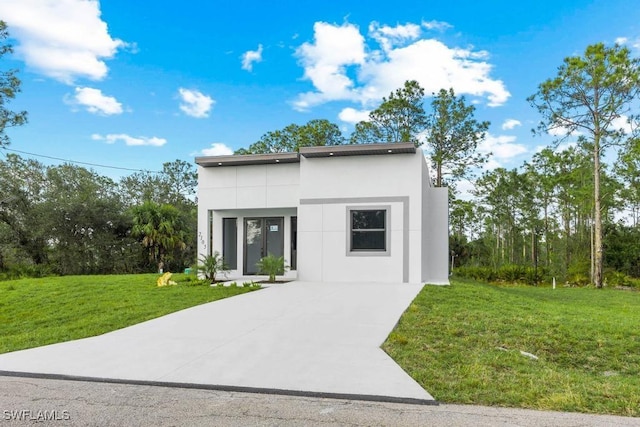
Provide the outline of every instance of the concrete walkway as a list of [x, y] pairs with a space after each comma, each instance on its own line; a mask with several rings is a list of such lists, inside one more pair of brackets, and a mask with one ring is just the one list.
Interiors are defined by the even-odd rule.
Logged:
[[126, 381], [143, 384], [148, 383], [178, 384], [226, 390], [239, 390], [419, 403], [434, 403], [433, 398], [412, 379], [379, 347], [422, 286], [414, 284], [326, 283], [292, 282], [195, 307], [100, 336], [0, 355], [0, 371]]

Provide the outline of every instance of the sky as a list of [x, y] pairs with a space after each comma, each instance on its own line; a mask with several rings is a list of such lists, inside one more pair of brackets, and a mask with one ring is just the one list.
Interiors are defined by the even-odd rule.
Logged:
[[22, 92], [7, 106], [13, 111], [27, 110], [29, 122], [24, 127], [8, 129], [12, 149], [33, 154], [17, 153], [50, 165], [62, 163], [44, 156], [113, 167], [93, 167], [98, 173], [116, 178], [140, 170], [160, 171], [163, 163], [179, 159], [192, 162], [196, 156], [229, 154], [258, 140], [264, 133], [315, 119], [327, 119], [339, 125], [347, 138], [358, 121], [407, 80], [417, 80], [428, 94], [451, 87], [476, 107], [475, 118], [492, 122], [480, 151], [494, 153], [485, 168], [518, 167], [552, 139], [532, 135], [531, 130], [541, 118], [526, 100], [543, 81], [554, 76], [564, 57], [582, 54], [587, 46], [597, 42], [626, 44], [635, 56], [640, 55], [640, 9], [623, 0], [503, 1], [369, 1], [365, 2], [284, 0], [275, 2], [242, 0], [224, 1], [38, 0], [0, 0], [0, 18], [7, 23], [15, 53], [1, 59], [0, 69], [18, 69]]

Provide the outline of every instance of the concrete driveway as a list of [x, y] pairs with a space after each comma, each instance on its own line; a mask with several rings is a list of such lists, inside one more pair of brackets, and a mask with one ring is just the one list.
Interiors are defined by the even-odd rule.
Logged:
[[300, 282], [296, 281], [202, 305], [99, 336], [0, 355], [0, 372], [21, 373], [152, 384], [167, 384], [227, 390], [237, 390], [420, 403], [434, 403], [433, 397], [416, 383], [379, 347], [422, 286], [417, 284], [325, 283]]

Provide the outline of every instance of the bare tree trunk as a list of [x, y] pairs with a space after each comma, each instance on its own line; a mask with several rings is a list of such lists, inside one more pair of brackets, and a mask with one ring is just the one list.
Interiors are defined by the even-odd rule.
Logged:
[[601, 199], [600, 176], [600, 146], [599, 142], [600, 136], [597, 128], [596, 130], [594, 140], [594, 278], [593, 276], [595, 287], [601, 288], [603, 284], [603, 241], [602, 222]]

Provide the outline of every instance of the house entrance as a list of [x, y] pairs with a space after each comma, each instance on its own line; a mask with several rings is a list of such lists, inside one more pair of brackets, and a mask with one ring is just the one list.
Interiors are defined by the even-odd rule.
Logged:
[[270, 254], [279, 257], [284, 255], [284, 218], [280, 217], [272, 217], [268, 218], [246, 218], [244, 221], [244, 275], [251, 275], [258, 274], [258, 270], [256, 264], [261, 258]]

